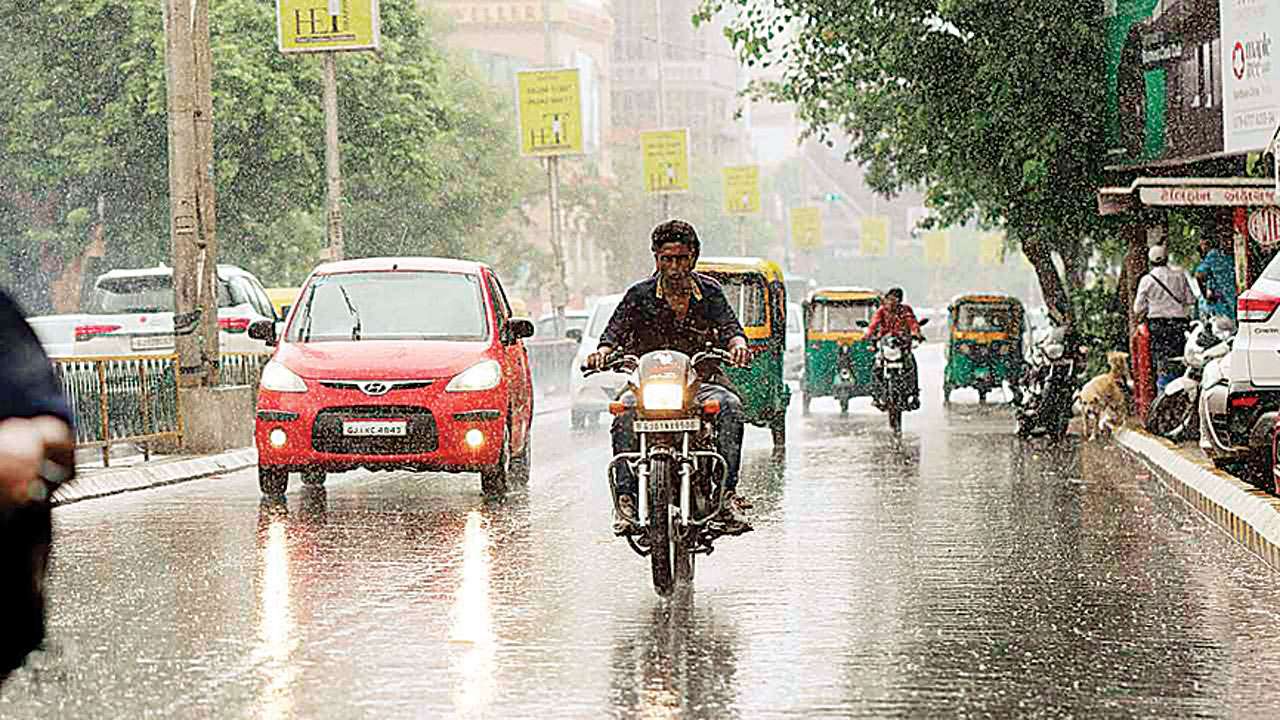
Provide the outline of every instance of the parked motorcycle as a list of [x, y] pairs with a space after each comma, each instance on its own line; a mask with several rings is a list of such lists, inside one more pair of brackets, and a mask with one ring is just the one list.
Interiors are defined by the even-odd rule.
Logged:
[[1148, 431], [1177, 442], [1191, 438], [1199, 429], [1198, 405], [1201, 385], [1206, 364], [1227, 355], [1231, 347], [1228, 341], [1234, 333], [1234, 325], [1229, 318], [1219, 316], [1207, 321], [1196, 320], [1187, 336], [1182, 361], [1185, 369], [1181, 376], [1168, 383], [1161, 394], [1157, 396], [1149, 409], [1146, 424]]
[[1042, 332], [1033, 344], [1021, 400], [1015, 407], [1019, 437], [1048, 436], [1056, 440], [1065, 436], [1072, 413], [1073, 396], [1080, 383], [1080, 376], [1084, 369], [1087, 348], [1074, 340], [1064, 327], [1056, 326]]
[[[636, 399], [635, 431], [640, 450], [617, 454], [609, 465], [610, 484], [617, 513], [619, 474], [626, 467], [637, 480], [637, 524], [625, 537], [636, 554], [650, 557], [653, 586], [659, 595], [668, 596], [678, 584], [692, 583], [697, 554], [711, 554], [714, 541], [723, 534], [737, 534], [721, 520], [723, 487], [728, 464], [716, 450], [714, 417], [720, 410], [718, 401], [696, 402], [699, 385], [711, 376], [721, 362], [732, 362], [728, 352], [714, 348], [691, 356], [675, 351], [657, 350], [638, 357], [615, 351], [598, 372], [583, 367], [584, 376], [607, 371], [628, 373], [628, 387]], [[610, 405], [611, 414], [621, 414], [627, 407], [619, 400]]]

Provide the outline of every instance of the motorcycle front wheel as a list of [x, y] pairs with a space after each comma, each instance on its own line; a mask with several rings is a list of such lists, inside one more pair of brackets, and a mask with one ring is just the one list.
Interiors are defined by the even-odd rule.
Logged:
[[656, 593], [662, 597], [670, 596], [677, 580], [686, 581], [693, 579], [693, 560], [688, 548], [682, 539], [677, 523], [677, 514], [673, 512], [672, 504], [677, 476], [668, 458], [656, 455], [650, 461], [650, 473], [648, 486], [650, 555], [653, 585]]
[[1176, 434], [1181, 434], [1190, 406], [1188, 394], [1179, 392], [1175, 395], [1164, 394], [1158, 395], [1150, 407], [1146, 425], [1149, 432], [1159, 436], [1174, 439]]

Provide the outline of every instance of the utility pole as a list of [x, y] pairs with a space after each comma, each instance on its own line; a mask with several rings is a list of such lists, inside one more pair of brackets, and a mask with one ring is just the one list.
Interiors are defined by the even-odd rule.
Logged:
[[[559, 205], [559, 155], [548, 155], [546, 159], [547, 165], [550, 243], [552, 248], [555, 273], [551, 295], [552, 305], [554, 309], [554, 331], [557, 338], [564, 338], [566, 329], [565, 310], [568, 299], [568, 290], [566, 276], [566, 261], [562, 243], [561, 215]], [[544, 66], [549, 69], [556, 67], [554, 38], [551, 14], [551, 0], [542, 0], [542, 9], [544, 40]]]
[[208, 0], [165, 0], [164, 10], [170, 201], [170, 231], [175, 301], [175, 343], [179, 366], [177, 382], [181, 388], [217, 384], [219, 357], [216, 294], [217, 245], [215, 231], [215, 203], [212, 178], [212, 141], [211, 56], [209, 43]]
[[[662, 0], [655, 0], [656, 30], [655, 34], [657, 51], [656, 69], [657, 81], [657, 129], [665, 129], [665, 90], [664, 57], [665, 48], [663, 26]], [[661, 214], [660, 221], [664, 222], [670, 218], [669, 192], [661, 192]]]
[[335, 261], [343, 259], [345, 254], [341, 203], [342, 189], [338, 125], [338, 117], [336, 53], [332, 51], [323, 52], [323, 99], [326, 145], [325, 152], [327, 195], [327, 232], [329, 259]]

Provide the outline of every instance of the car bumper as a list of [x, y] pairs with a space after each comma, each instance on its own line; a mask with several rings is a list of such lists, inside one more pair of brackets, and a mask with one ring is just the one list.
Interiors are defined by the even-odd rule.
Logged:
[[[305, 393], [282, 393], [260, 390], [255, 420], [255, 438], [260, 466], [291, 470], [319, 468], [337, 472], [358, 468], [461, 472], [482, 470], [498, 464], [508, 415], [505, 389], [478, 392], [448, 393], [433, 386], [421, 391], [401, 391], [374, 398], [353, 389], [314, 388]], [[352, 438], [342, 435], [342, 420], [368, 417], [408, 419], [408, 438]], [[467, 432], [474, 429], [481, 431], [483, 438], [478, 446], [467, 443]], [[275, 429], [284, 432], [284, 443], [279, 445], [271, 440]]]

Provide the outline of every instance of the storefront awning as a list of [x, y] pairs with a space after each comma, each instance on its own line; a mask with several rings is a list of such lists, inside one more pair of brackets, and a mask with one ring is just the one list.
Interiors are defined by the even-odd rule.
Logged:
[[1105, 187], [1098, 191], [1098, 208], [1101, 215], [1111, 215], [1127, 212], [1138, 206], [1212, 206], [1231, 207], [1277, 205], [1276, 181], [1268, 178], [1215, 178], [1139, 177], [1127, 186]]

